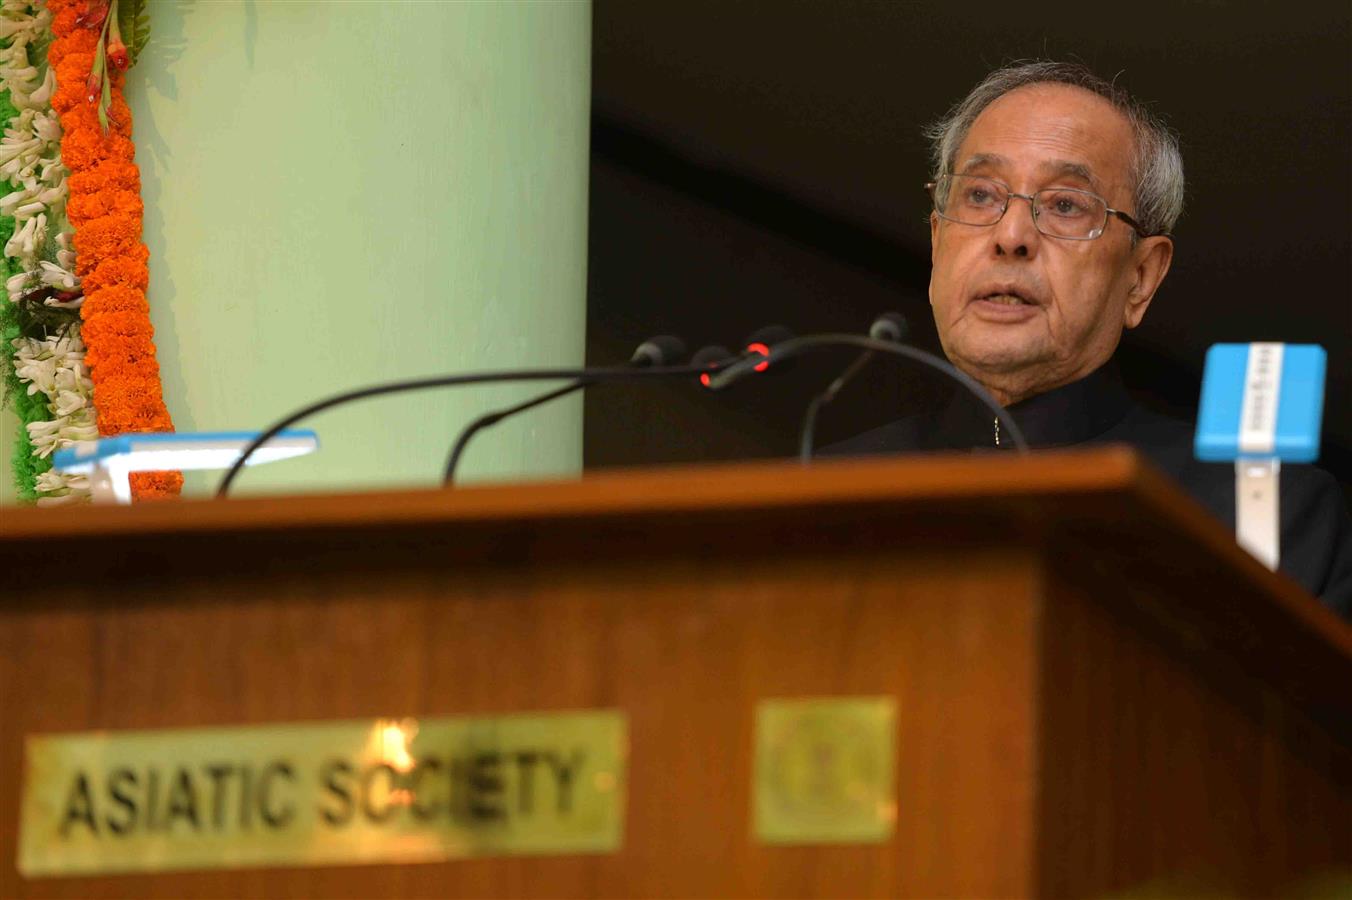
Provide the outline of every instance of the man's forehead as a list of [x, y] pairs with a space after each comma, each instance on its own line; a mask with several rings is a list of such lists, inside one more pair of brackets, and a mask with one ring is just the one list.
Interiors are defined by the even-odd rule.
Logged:
[[1126, 176], [1132, 144], [1130, 124], [1125, 116], [1106, 99], [1081, 88], [1060, 84], [1036, 84], [1018, 88], [996, 99], [977, 116], [960, 147], [953, 171], [964, 172], [984, 166], [1009, 168], [1017, 164], [1032, 164], [1040, 177], [1078, 177], [1099, 186]]

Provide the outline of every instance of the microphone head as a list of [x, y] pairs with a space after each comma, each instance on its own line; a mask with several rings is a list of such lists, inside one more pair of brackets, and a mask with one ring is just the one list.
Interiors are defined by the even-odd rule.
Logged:
[[881, 314], [874, 320], [869, 329], [869, 338], [897, 343], [903, 343], [909, 336], [909, 326], [905, 317], [900, 312], [890, 311]]
[[687, 354], [686, 344], [678, 337], [673, 335], [659, 335], [650, 338], [638, 346], [630, 360], [630, 364], [639, 367], [663, 367], [677, 365]]
[[[757, 354], [768, 357], [771, 349], [777, 344], [794, 337], [793, 332], [785, 326], [779, 325], [771, 325], [759, 329], [747, 337], [743, 344], [746, 354]], [[769, 368], [769, 360], [755, 367], [756, 372], [763, 372]]]
[[[712, 370], [720, 368], [739, 358], [727, 348], [720, 345], [709, 345], [698, 351], [691, 359], [691, 365]], [[699, 375], [699, 382], [705, 387], [709, 386], [710, 376], [709, 372], [704, 372]]]

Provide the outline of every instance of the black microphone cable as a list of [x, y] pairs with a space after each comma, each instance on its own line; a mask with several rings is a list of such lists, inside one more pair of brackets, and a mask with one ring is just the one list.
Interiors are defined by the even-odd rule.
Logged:
[[754, 371], [762, 371], [768, 362], [769, 368], [783, 360], [814, 350], [845, 346], [851, 346], [910, 359], [939, 371], [965, 388], [1002, 422], [1007, 426], [1010, 438], [1018, 452], [1029, 452], [1029, 446], [1020, 428], [1010, 415], [986, 390], [981, 384], [946, 361], [926, 352], [904, 344], [888, 342], [853, 334], [823, 334], [790, 339], [771, 347], [767, 355], [749, 355], [716, 372], [710, 373], [708, 387], [714, 390], [724, 389]]
[[460, 459], [472, 438], [480, 431], [496, 424], [504, 419], [570, 394], [596, 383], [590, 379], [577, 379], [564, 386], [509, 407], [487, 413], [474, 420], [459, 433], [450, 453], [444, 470], [443, 486], [453, 485], [455, 471]]
[[[447, 460], [442, 485], [452, 486], [458, 464], [471, 439], [479, 432], [517, 414], [542, 405], [595, 384], [594, 380], [582, 378], [561, 387], [509, 407], [485, 413], [461, 430]], [[686, 355], [685, 343], [674, 335], [659, 335], [640, 344], [631, 358], [629, 365], [634, 368], [670, 367]]]
[[364, 399], [390, 394], [449, 387], [522, 381], [585, 380], [596, 383], [657, 380], [697, 376], [709, 372], [708, 367], [690, 365], [646, 368], [619, 367], [531, 369], [479, 372], [390, 382], [340, 393], [301, 408], [276, 421], [249, 443], [227, 471], [216, 491], [216, 498], [225, 498], [232, 484], [253, 453], [282, 431], [313, 415], [331, 408]]
[[[597, 383], [594, 379], [579, 378], [569, 384], [509, 407], [487, 413], [472, 422], [460, 432], [449, 456], [443, 478], [443, 485], [452, 485], [459, 462], [473, 437], [479, 432], [517, 414], [542, 405]], [[686, 345], [679, 337], [672, 335], [657, 335], [640, 344], [632, 356], [629, 365], [634, 368], [672, 367], [686, 354]], [[730, 364], [740, 358], [719, 345], [702, 348], [690, 362], [697, 370], [701, 384], [707, 386], [712, 371]], [[746, 340], [746, 353], [767, 356], [771, 347], [794, 335], [783, 325], [770, 325], [753, 332]]]
[[[811, 461], [813, 453], [817, 418], [821, 408], [832, 402], [842, 389], [874, 359], [876, 352], [872, 350], [864, 350], [837, 378], [811, 400], [806, 410], [800, 427], [799, 458], [805, 464]], [[897, 312], [887, 312], [878, 316], [871, 325], [868, 334], [871, 339], [901, 343], [909, 333], [909, 326], [904, 316]]]

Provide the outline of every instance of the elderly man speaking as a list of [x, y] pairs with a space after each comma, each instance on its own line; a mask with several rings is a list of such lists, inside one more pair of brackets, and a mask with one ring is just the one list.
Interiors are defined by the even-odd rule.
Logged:
[[[1133, 404], [1112, 359], [1124, 330], [1140, 324], [1171, 264], [1174, 249], [1169, 234], [1182, 211], [1184, 192], [1182, 161], [1175, 138], [1145, 107], [1080, 65], [1035, 61], [995, 70], [933, 128], [935, 176], [927, 187], [932, 197], [930, 302], [944, 352], [956, 366], [979, 381], [1007, 408], [1034, 447], [1055, 447], [1104, 442], [1133, 444], [1233, 529], [1235, 510], [1233, 467], [1194, 461], [1191, 427]], [[1288, 466], [1281, 471], [1282, 569], [1345, 616], [1352, 615], [1352, 521], [1334, 479], [1316, 468]], [[896, 421], [828, 449], [832, 453], [873, 453], [966, 447], [1008, 448], [999, 420], [961, 396], [936, 414]]]

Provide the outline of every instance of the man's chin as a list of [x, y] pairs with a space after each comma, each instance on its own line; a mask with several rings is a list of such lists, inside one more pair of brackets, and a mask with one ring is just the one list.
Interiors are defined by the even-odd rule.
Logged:
[[948, 355], [959, 367], [971, 374], [987, 373], [993, 375], [1005, 375], [1024, 371], [1045, 361], [1045, 356], [1035, 347], [1006, 342], [1002, 343], [984, 344], [979, 343], [975, 346], [959, 346], [952, 348]]

